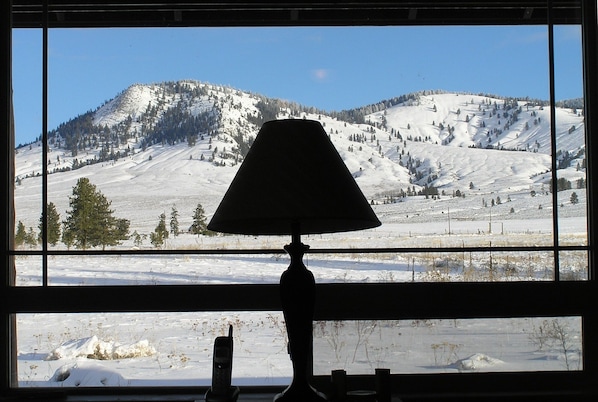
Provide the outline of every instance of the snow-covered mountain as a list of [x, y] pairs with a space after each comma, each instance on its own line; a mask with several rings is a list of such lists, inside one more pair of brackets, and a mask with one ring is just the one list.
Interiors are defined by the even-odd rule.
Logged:
[[[209, 216], [214, 212], [263, 121], [274, 118], [314, 119], [320, 121], [384, 225], [370, 230], [310, 237], [306, 242], [314, 248], [396, 247], [537, 246], [554, 244], [553, 199], [549, 192], [551, 176], [550, 108], [540, 102], [439, 91], [410, 94], [350, 111], [330, 113], [221, 86], [189, 81], [131, 86], [110, 101], [59, 126], [50, 133], [48, 160], [43, 162], [40, 142], [16, 149], [15, 218], [33, 231], [37, 230], [42, 203], [40, 171], [43, 163], [48, 167], [48, 201], [53, 202], [64, 220], [73, 187], [79, 177], [87, 177], [111, 201], [116, 217], [130, 219], [130, 231], [146, 236], [155, 229], [159, 215], [177, 207], [181, 229], [191, 224], [190, 216], [199, 202]], [[234, 323], [237, 348], [233, 381], [239, 385], [288, 385], [291, 369], [281, 325], [284, 319], [280, 312], [195, 312], [145, 313], [19, 314], [19, 382], [25, 387], [137, 386], [185, 386], [210, 385], [212, 340]], [[581, 319], [577, 317], [535, 317], [495, 319], [403, 321], [371, 326], [385, 343], [365, 344], [355, 337], [363, 332], [358, 321], [346, 321], [340, 331], [319, 325], [314, 326], [315, 373], [327, 373], [340, 367], [367, 374], [375, 366], [389, 367], [397, 373], [442, 373], [464, 371], [511, 371], [574, 370], [580, 366]], [[424, 253], [311, 254], [306, 261], [319, 283], [552, 280], [551, 252]], [[277, 283], [287, 262], [278, 255], [190, 256], [183, 255], [83, 256], [54, 256], [50, 258], [48, 278], [53, 286], [257, 283]], [[559, 177], [572, 184], [572, 189], [558, 192], [559, 240], [561, 244], [587, 244], [585, 192], [579, 180], [585, 178], [584, 125], [581, 109], [558, 107], [555, 127]], [[244, 236], [198, 236], [187, 234], [169, 239], [165, 249], [281, 248], [282, 240]], [[553, 345], [536, 351], [534, 335], [547, 324], [564, 327], [575, 342], [566, 351]], [[560, 278], [587, 279], [587, 252], [560, 252]], [[41, 260], [33, 255], [17, 259], [18, 286], [41, 286]], [[154, 248], [147, 239], [142, 244], [128, 239], [122, 247]], [[328, 337], [334, 337], [342, 347], [331, 347]], [[573, 191], [579, 195], [579, 203], [571, 202]], [[91, 363], [83, 357], [102, 354]], [[459, 339], [459, 344], [447, 344], [446, 339]], [[449, 345], [450, 353], [435, 345]]]
[[[47, 162], [49, 177], [48, 200], [55, 203], [61, 213], [68, 208], [68, 197], [77, 178], [87, 176], [111, 200], [116, 211], [150, 211], [143, 228], [151, 226], [160, 212], [169, 210], [173, 204], [191, 210], [200, 201], [209, 216], [214, 211], [263, 122], [275, 118], [313, 119], [321, 123], [366, 196], [376, 204], [396, 202], [414, 195], [499, 194], [505, 197], [518, 192], [545, 191], [550, 188], [551, 152], [550, 107], [544, 102], [440, 91], [423, 91], [349, 111], [328, 112], [227, 87], [194, 81], [180, 81], [148, 85], [134, 84], [95, 110], [80, 115], [51, 131], [49, 137], [50, 149]], [[584, 118], [581, 109], [557, 107], [555, 128], [559, 175], [574, 184], [585, 177]], [[37, 142], [16, 149], [16, 199], [18, 219], [29, 221], [27, 226], [36, 226], [40, 208], [41, 143]]]

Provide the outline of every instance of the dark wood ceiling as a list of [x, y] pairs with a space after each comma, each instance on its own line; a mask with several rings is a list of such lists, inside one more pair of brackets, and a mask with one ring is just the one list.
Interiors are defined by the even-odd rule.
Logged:
[[[315, 26], [356, 25], [498, 25], [547, 24], [549, 19], [556, 24], [576, 24], [581, 22], [581, 0], [537, 0], [517, 1], [469, 0], [369, 1], [365, 0], [331, 1], [220, 1], [114, 0], [110, 1], [88, 0], [13, 0], [13, 26], [18, 28], [31, 27], [41, 27], [46, 20], [49, 27], [133, 27], [154, 26], [158, 27], [177, 26]], [[552, 4], [552, 12], [548, 12], [548, 3]], [[43, 14], [47, 6], [47, 19]]]

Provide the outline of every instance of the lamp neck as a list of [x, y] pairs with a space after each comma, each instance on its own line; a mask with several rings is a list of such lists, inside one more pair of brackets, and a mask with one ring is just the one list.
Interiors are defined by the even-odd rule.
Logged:
[[309, 246], [301, 243], [300, 234], [300, 226], [298, 222], [294, 222], [292, 225], [292, 239], [291, 244], [285, 246], [284, 248], [287, 252], [291, 259], [291, 263], [290, 267], [296, 266], [296, 267], [300, 266], [304, 267], [302, 260], [304, 254], [309, 248]]
[[300, 232], [301, 234], [300, 227], [300, 223], [296, 221], [292, 223], [291, 230], [292, 240], [292, 244], [299, 244], [301, 243], [300, 238]]

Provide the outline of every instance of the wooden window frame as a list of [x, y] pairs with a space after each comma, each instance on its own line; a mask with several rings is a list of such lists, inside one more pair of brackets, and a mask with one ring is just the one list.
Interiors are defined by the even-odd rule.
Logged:
[[[98, 27], [185, 26], [450, 25], [458, 25], [575, 23], [582, 26], [584, 69], [584, 97], [586, 110], [591, 111], [598, 105], [597, 12], [596, 2], [584, 1], [582, 7], [575, 1], [429, 1], [259, 2], [255, 1], [235, 2], [127, 1], [128, 6], [92, 0], [80, 5], [75, 1], [36, 1], [15, 0], [0, 2], [1, 54], [8, 55], [1, 68], [0, 153], [2, 194], [0, 198], [0, 219], [2, 251], [2, 296], [0, 398], [102, 396], [109, 400], [116, 390], [80, 389], [24, 389], [16, 387], [15, 338], [15, 315], [23, 313], [229, 311], [265, 311], [280, 310], [277, 285], [225, 285], [64, 287], [56, 286], [22, 287], [14, 286], [14, 257], [20, 254], [13, 248], [13, 156], [11, 66], [12, 29], [21, 27], [52, 28]], [[498, 398], [502, 395], [510, 401], [532, 395], [541, 395], [569, 400], [598, 396], [598, 288], [596, 280], [597, 255], [595, 242], [598, 226], [594, 224], [598, 186], [593, 180], [598, 168], [590, 156], [598, 153], [593, 113], [585, 113], [586, 132], [588, 201], [588, 241], [589, 269], [587, 281], [571, 282], [557, 280], [549, 282], [471, 283], [327, 284], [318, 285], [316, 320], [361, 319], [431, 319], [581, 316], [583, 335], [583, 369], [575, 372], [520, 372], [516, 373], [393, 375], [393, 389], [407, 400], [466, 398]], [[117, 389], [120, 396], [144, 395], [166, 399], [173, 395], [185, 395], [191, 392], [188, 388], [151, 388]], [[278, 392], [276, 388], [256, 387], [243, 392], [267, 393]], [[325, 388], [330, 379], [318, 376], [314, 381]], [[51, 254], [45, 247], [37, 254], [46, 257]], [[467, 306], [462, 303], [462, 294], [468, 294]], [[368, 378], [356, 377], [355, 382], [366, 382]], [[484, 303], [489, 299], [501, 300], [495, 304]], [[553, 252], [563, 251], [562, 247], [554, 245]], [[44, 107], [47, 111], [47, 97], [44, 91]], [[385, 251], [404, 252], [411, 250], [393, 249]], [[47, 83], [47, 66], [43, 78]], [[201, 395], [205, 390], [192, 391]], [[43, 130], [47, 132], [47, 118]]]

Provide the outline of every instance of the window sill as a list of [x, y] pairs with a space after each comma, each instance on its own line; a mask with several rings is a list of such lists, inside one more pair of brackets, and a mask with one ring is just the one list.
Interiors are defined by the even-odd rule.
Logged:
[[[591, 402], [598, 400], [598, 390], [589, 392], [541, 393], [473, 393], [424, 394], [403, 396], [393, 396], [392, 402], [430, 402], [434, 401], [451, 402], [463, 401], [468, 402], [521, 402], [538, 401], [547, 402]], [[130, 395], [126, 394], [118, 395], [91, 395], [55, 396], [50, 398], [46, 395], [28, 395], [25, 400], [38, 401], [97, 402], [200, 402], [205, 402], [204, 393], [195, 394], [174, 394], [156, 395], [148, 394]], [[277, 393], [242, 393], [237, 402], [271, 402]], [[6, 397], [0, 397], [0, 401], [22, 401], [24, 396]]]

